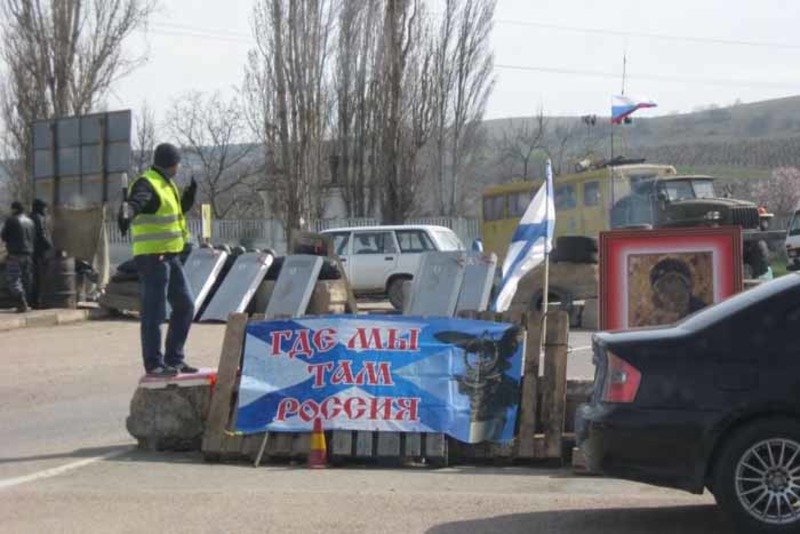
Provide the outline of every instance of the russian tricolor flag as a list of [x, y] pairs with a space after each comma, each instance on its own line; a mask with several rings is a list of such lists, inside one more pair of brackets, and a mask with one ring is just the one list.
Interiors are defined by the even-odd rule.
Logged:
[[656, 107], [656, 103], [652, 100], [647, 98], [636, 97], [632, 97], [624, 95], [616, 95], [612, 97], [612, 115], [611, 119], [613, 124], [621, 124], [624, 119], [639, 109]]

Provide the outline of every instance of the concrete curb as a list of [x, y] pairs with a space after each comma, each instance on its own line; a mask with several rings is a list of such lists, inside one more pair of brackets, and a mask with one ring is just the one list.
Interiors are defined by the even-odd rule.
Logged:
[[23, 314], [0, 314], [0, 332], [4, 332], [22, 328], [43, 327], [47, 327], [70, 324], [81, 322], [91, 319], [98, 319], [105, 316], [103, 309], [89, 309], [81, 308], [79, 309], [68, 309], [38, 310]]

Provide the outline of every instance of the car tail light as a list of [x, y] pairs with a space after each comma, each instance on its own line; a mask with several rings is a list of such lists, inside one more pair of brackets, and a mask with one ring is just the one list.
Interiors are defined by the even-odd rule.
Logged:
[[635, 400], [639, 387], [641, 379], [641, 373], [629, 363], [609, 352], [607, 355], [607, 360], [608, 364], [607, 368], [602, 400], [606, 402], [615, 403], [631, 403]]

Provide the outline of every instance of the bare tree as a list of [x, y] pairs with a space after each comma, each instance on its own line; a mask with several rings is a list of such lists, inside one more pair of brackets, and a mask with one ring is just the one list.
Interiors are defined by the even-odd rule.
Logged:
[[380, 73], [378, 69], [380, 36], [383, 30], [381, 0], [342, 0], [339, 17], [335, 75], [337, 120], [334, 133], [338, 147], [333, 157], [334, 179], [343, 192], [344, 202], [350, 217], [369, 217], [377, 211], [377, 177], [376, 166], [371, 164], [380, 138], [376, 125], [378, 118], [380, 95]]
[[386, 0], [383, 32], [383, 50], [381, 122], [383, 134], [381, 140], [380, 164], [382, 179], [382, 217], [385, 223], [402, 223], [413, 206], [415, 191], [410, 172], [413, 162], [406, 162], [406, 169], [401, 169], [402, 150], [412, 148], [412, 143], [405, 143], [404, 104], [410, 104], [405, 97], [407, 86], [407, 68], [410, 52], [421, 27], [419, 22], [421, 7], [418, 0]]
[[537, 151], [543, 148], [546, 131], [546, 123], [543, 112], [541, 109], [538, 115], [531, 119], [523, 119], [515, 124], [514, 120], [509, 120], [508, 128], [503, 131], [497, 143], [498, 155], [501, 161], [509, 164], [510, 178], [524, 181], [533, 179], [533, 159]]
[[447, 174], [446, 169], [447, 137], [452, 115], [450, 104], [450, 97], [454, 84], [452, 67], [450, 60], [456, 17], [457, 4], [455, 0], [446, 0], [436, 39], [433, 43], [436, 67], [435, 78], [435, 105], [436, 109], [435, 132], [435, 141], [436, 145], [435, 156], [435, 195], [438, 201], [440, 214], [447, 213]]
[[25, 170], [30, 168], [31, 122], [37, 119], [87, 113], [96, 107], [116, 80], [140, 64], [142, 58], [130, 58], [124, 53], [123, 44], [134, 31], [144, 26], [154, 7], [154, 0], [1, 0], [0, 7], [2, 32], [0, 52], [7, 72], [0, 95], [0, 109], [6, 131], [10, 133], [14, 158], [22, 162], [15, 174], [19, 194], [30, 201], [30, 192]]
[[580, 125], [576, 120], [565, 124], [560, 124], [553, 129], [553, 135], [549, 142], [551, 145], [547, 151], [551, 158], [553, 169], [553, 175], [558, 176], [569, 170], [564, 168], [570, 160], [574, 162], [577, 155], [572, 148], [574, 142]]
[[400, 152], [401, 192], [400, 215], [405, 219], [414, 212], [418, 213], [424, 199], [420, 198], [425, 181], [431, 174], [433, 161], [430, 155], [430, 150], [426, 150], [432, 141], [435, 121], [435, 58], [432, 47], [424, 45], [431, 40], [430, 27], [422, 10], [422, 15], [417, 17], [411, 38], [418, 45], [412, 48], [408, 61], [404, 96], [404, 126]]
[[272, 193], [273, 210], [285, 217], [287, 233], [319, 211], [319, 193], [323, 175], [328, 169], [326, 134], [329, 124], [331, 82], [327, 62], [335, 9], [332, 0], [311, 0], [305, 3], [286, 0], [258, 0], [254, 12], [254, 31], [257, 41], [257, 48], [251, 52], [247, 73], [248, 100], [256, 115], [253, 127], [265, 144], [267, 167], [264, 186]]
[[479, 130], [488, 97], [493, 87], [493, 55], [489, 47], [489, 36], [492, 28], [496, 0], [446, 0], [435, 47], [437, 68], [436, 77], [438, 115], [436, 125], [438, 191], [443, 215], [454, 215], [458, 210], [464, 169], [470, 165], [477, 144], [481, 138]]
[[141, 112], [138, 116], [136, 122], [135, 136], [131, 158], [131, 170], [132, 174], [141, 174], [151, 165], [155, 143], [155, 119], [153, 111], [145, 101], [142, 107]]
[[454, 61], [455, 65], [451, 159], [451, 194], [447, 214], [454, 215], [457, 209], [461, 184], [461, 174], [465, 165], [469, 163], [471, 154], [479, 137], [478, 132], [488, 98], [495, 82], [492, 76], [493, 56], [489, 47], [489, 38], [492, 27], [496, 0], [465, 0], [459, 21]]
[[260, 205], [255, 191], [260, 172], [260, 145], [248, 142], [240, 136], [247, 130], [244, 107], [237, 96], [226, 101], [218, 94], [206, 96], [196, 91], [177, 97], [167, 115], [168, 130], [182, 147], [185, 168], [197, 179], [200, 197], [209, 201], [215, 218], [224, 218], [232, 214], [240, 214]]

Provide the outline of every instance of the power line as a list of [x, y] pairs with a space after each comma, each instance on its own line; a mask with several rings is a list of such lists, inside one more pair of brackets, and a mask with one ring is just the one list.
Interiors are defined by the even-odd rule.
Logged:
[[[533, 21], [521, 21], [502, 19], [496, 19], [495, 23], [503, 25], [535, 27], [554, 30], [603, 35], [612, 35], [624, 37], [641, 37], [653, 39], [723, 45], [742, 46], [796, 50], [800, 49], [800, 44], [726, 39], [680, 35], [601, 28], [590, 28], [537, 22]], [[231, 40], [254, 43], [252, 36], [240, 32], [222, 29], [216, 29], [180, 24], [171, 24], [151, 23], [152, 27], [156, 28], [153, 32], [174, 35], [188, 35], [194, 37], [206, 37], [219, 40]]]
[[236, 38], [250, 38], [250, 35], [241, 32], [217, 28], [208, 28], [183, 24], [168, 23], [160, 23], [156, 22], [154, 23], [150, 23], [151, 26], [160, 27], [167, 30], [174, 29], [184, 30], [209, 34], [213, 34], [233, 37]]
[[[632, 74], [628, 73], [626, 78], [631, 79], [676, 83], [688, 83], [744, 87], [753, 86], [779, 88], [791, 88], [795, 89], [800, 86], [800, 82], [777, 82], [742, 80], [731, 80], [700, 78], [686, 78], [649, 74]], [[503, 64], [495, 64], [494, 67], [498, 69], [539, 72], [558, 74], [619, 79], [619, 73], [574, 69], [532, 66], [526, 66]]]
[[176, 27], [168, 29], [153, 25], [148, 31], [155, 34], [203, 39], [229, 42], [241, 44], [254, 45], [257, 43], [253, 40], [239, 36], [210, 33], [204, 30], [194, 30], [187, 27], [182, 28]]
[[738, 40], [711, 38], [706, 37], [686, 36], [634, 31], [578, 27], [527, 21], [519, 21], [499, 19], [494, 23], [505, 25], [536, 27], [554, 30], [603, 35], [611, 35], [627, 37], [641, 37], [674, 41], [679, 41], [710, 44], [744, 46], [764, 48], [793, 49], [800, 49], [800, 44]]
[[[224, 30], [217, 30], [186, 25], [170, 25], [155, 23], [151, 25], [151, 32], [165, 35], [231, 42], [254, 46], [256, 43], [254, 39], [246, 37], [242, 33]], [[763, 81], [673, 77], [654, 74], [627, 74], [627, 78], [672, 83], [689, 83], [711, 85], [746, 87], [797, 88], [800, 83]], [[772, 46], [795, 47], [794, 45], [786, 45], [737, 41], [723, 41], [711, 39], [674, 37], [660, 34], [650, 34], [631, 32], [620, 32], [612, 30], [596, 30], [553, 25], [522, 21], [497, 21], [502, 23], [595, 33], [607, 33], [619, 35], [640, 35], [667, 39], [686, 40], [731, 44], [744, 44], [756, 46]], [[504, 64], [495, 64], [494, 69], [524, 71], [614, 79], [619, 79], [619, 73], [580, 69]]]
[[[533, 21], [522, 21], [503, 19], [496, 19], [495, 23], [503, 25], [535, 27], [554, 30], [604, 35], [612, 35], [624, 37], [642, 37], [654, 39], [724, 45], [742, 46], [796, 50], [800, 48], [800, 44], [773, 42], [740, 40], [703, 37], [623, 30], [617, 30], [605, 28], [590, 28], [537, 22]], [[180, 24], [171, 24], [151, 23], [151, 26], [156, 27], [158, 33], [173, 34], [179, 35], [175, 30], [186, 32], [192, 36], [224, 40], [228, 39], [253, 42], [252, 36], [240, 32], [222, 29], [216, 29]]]

